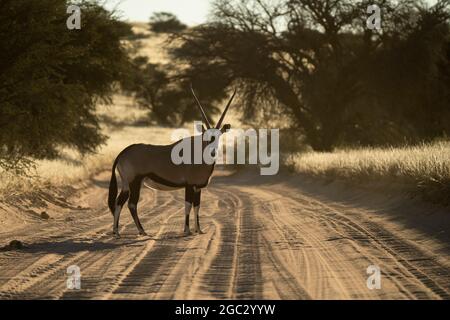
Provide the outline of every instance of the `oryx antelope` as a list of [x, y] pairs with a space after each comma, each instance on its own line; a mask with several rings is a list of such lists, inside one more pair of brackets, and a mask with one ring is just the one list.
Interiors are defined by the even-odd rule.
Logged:
[[[203, 127], [202, 134], [185, 138], [169, 145], [135, 144], [127, 147], [118, 155], [113, 164], [109, 190], [108, 205], [114, 217], [113, 228], [114, 237], [119, 237], [119, 219], [122, 208], [127, 200], [129, 209], [140, 235], [146, 235], [138, 217], [137, 207], [143, 182], [152, 189], [165, 190], [185, 189], [185, 220], [184, 235], [190, 235], [189, 220], [190, 211], [194, 206], [195, 232], [202, 233], [199, 221], [199, 212], [201, 196], [201, 190], [208, 185], [214, 169], [215, 160], [211, 163], [207, 163], [202, 160], [200, 164], [188, 163], [175, 164], [172, 158], [172, 150], [180, 143], [190, 143], [194, 146], [196, 138], [201, 140], [200, 144], [202, 155], [205, 149], [211, 149], [211, 143], [218, 144], [219, 136], [231, 128], [230, 124], [221, 125], [236, 93], [236, 89], [224, 110], [217, 124], [214, 128], [210, 124], [202, 107], [191, 86], [191, 91], [200, 110], [203, 121], [207, 128]], [[121, 178], [122, 190], [117, 198], [118, 190], [116, 176], [116, 167]], [[211, 136], [212, 131], [214, 133], [211, 139], [204, 139], [205, 134]], [[215, 157], [216, 148], [211, 151], [211, 157]]]

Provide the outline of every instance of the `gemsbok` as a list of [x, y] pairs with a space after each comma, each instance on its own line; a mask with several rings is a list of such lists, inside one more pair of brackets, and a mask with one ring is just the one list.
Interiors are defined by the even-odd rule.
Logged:
[[[195, 233], [202, 233], [199, 221], [199, 212], [202, 189], [208, 185], [214, 169], [219, 137], [231, 128], [230, 124], [221, 125], [236, 93], [235, 89], [216, 126], [212, 129], [201, 104], [191, 86], [192, 93], [199, 108], [204, 124], [207, 128], [203, 126], [201, 134], [185, 138], [169, 145], [134, 144], [127, 147], [118, 155], [113, 164], [109, 190], [108, 205], [114, 218], [113, 227], [113, 235], [119, 239], [119, 219], [122, 208], [127, 200], [129, 209], [140, 235], [146, 235], [138, 217], [137, 206], [139, 200], [141, 187], [143, 183], [153, 189], [166, 191], [185, 188], [185, 220], [184, 235], [190, 235], [189, 217], [192, 207], [194, 207]], [[192, 146], [191, 150], [201, 151], [201, 161], [184, 161], [180, 164], [173, 160], [173, 151], [180, 144]], [[116, 175], [116, 167], [121, 178], [122, 190], [117, 198], [118, 189]], [[205, 161], [203, 156], [205, 151], [210, 152], [213, 161]], [[199, 158], [193, 151], [189, 158]], [[201, 146], [200, 150], [194, 150], [196, 144]]]

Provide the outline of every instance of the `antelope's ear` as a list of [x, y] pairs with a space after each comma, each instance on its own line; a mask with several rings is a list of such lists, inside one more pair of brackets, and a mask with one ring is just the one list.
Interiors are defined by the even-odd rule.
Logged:
[[221, 132], [224, 133], [225, 133], [231, 129], [231, 125], [230, 124], [226, 124], [221, 128]]

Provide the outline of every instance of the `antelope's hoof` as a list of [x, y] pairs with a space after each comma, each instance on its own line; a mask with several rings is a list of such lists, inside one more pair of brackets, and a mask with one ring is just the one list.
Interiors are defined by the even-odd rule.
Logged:
[[200, 234], [204, 234], [204, 233], [200, 228], [196, 230], [195, 229], [195, 233]]
[[143, 230], [139, 232], [139, 236], [148, 236], [148, 234]]
[[119, 233], [118, 232], [114, 232], [113, 235], [115, 239], [120, 239], [121, 237]]
[[190, 236], [192, 234], [190, 230], [185, 230], [184, 232], [184, 236]]

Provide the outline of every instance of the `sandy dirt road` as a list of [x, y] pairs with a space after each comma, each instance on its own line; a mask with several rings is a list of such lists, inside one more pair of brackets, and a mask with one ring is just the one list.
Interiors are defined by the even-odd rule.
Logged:
[[[17, 251], [0, 252], [0, 299], [261, 299], [450, 299], [449, 213], [412, 202], [401, 201], [384, 193], [376, 196], [363, 190], [348, 189], [338, 185], [309, 182], [285, 173], [274, 177], [262, 177], [248, 169], [232, 175], [222, 174], [214, 178], [210, 186], [202, 195], [201, 222], [204, 234], [184, 237], [182, 233], [184, 218], [184, 191], [158, 192], [147, 189], [142, 192], [139, 209], [141, 221], [149, 236], [139, 237], [128, 210], [122, 210], [120, 240], [111, 237], [112, 217], [107, 209], [106, 202], [109, 173], [105, 171], [84, 186], [66, 191], [61, 196], [39, 195], [35, 201], [50, 214], [51, 219], [42, 222], [32, 211], [18, 212], [18, 208], [4, 203], [0, 204], [3, 214], [14, 216], [15, 221], [23, 220], [23, 226], [0, 233], [0, 245], [15, 239], [23, 241], [27, 247]], [[81, 290], [67, 290], [67, 266], [78, 265], [81, 271]], [[369, 290], [366, 283], [368, 265], [378, 265], [381, 271], [381, 289]]]

